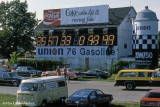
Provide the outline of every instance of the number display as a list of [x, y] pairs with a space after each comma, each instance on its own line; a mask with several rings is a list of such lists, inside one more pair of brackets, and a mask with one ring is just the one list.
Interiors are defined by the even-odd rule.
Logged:
[[[92, 29], [93, 31], [92, 32], [94, 33], [87, 33], [86, 35], [86, 30], [84, 35], [83, 33], [85, 32], [80, 32], [78, 33], [79, 30], [77, 29], [75, 29], [75, 32], [71, 34], [64, 30], [62, 30], [61, 34], [57, 33], [58, 31], [54, 33], [50, 31], [49, 31], [48, 35], [44, 35], [46, 34], [41, 32], [39, 33], [37, 33], [36, 44], [38, 46], [106, 46], [110, 45], [113, 46], [117, 45], [117, 34], [115, 29], [112, 29], [108, 30], [110, 28], [104, 29], [103, 28], [103, 32], [102, 33], [97, 31], [93, 32], [95, 31]], [[105, 30], [105, 33], [104, 31]]]

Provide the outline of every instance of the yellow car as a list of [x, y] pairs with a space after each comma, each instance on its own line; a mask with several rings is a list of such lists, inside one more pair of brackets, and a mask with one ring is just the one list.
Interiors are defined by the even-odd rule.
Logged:
[[127, 69], [125, 70], [120, 70], [117, 75], [115, 79], [115, 86], [126, 86], [127, 91], [128, 90], [132, 90], [136, 88], [136, 86], [152, 86], [159, 87], [160, 85], [160, 73], [159, 75], [158, 71], [154, 70], [142, 69]]

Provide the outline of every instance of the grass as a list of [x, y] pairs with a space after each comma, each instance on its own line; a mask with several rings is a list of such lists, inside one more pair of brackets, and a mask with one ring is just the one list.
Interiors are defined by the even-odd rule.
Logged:
[[[16, 99], [16, 95], [1, 94], [0, 95], [0, 107], [19, 107], [21, 106], [17, 106], [15, 105]], [[133, 102], [127, 102], [129, 103], [123, 102], [112, 102], [112, 106], [110, 107], [139, 107], [139, 103]], [[47, 106], [49, 107], [53, 107], [54, 104], [54, 107], [64, 107], [66, 106], [58, 103], [52, 103]]]

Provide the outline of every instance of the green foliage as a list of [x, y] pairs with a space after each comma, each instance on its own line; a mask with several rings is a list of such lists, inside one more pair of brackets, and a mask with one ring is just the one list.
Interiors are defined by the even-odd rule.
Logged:
[[14, 50], [14, 52], [11, 53], [13, 54], [10, 54], [9, 64], [12, 65], [19, 63], [18, 62], [18, 58], [20, 55], [20, 53], [17, 54]]
[[36, 17], [35, 13], [27, 12], [28, 11], [28, 7], [27, 2], [20, 2], [20, 0], [14, 0], [10, 2], [0, 2], [0, 29], [1, 27], [0, 34], [0, 55], [5, 57], [9, 59], [11, 53], [18, 50], [19, 49], [25, 49], [25, 51], [30, 51], [34, 49], [33, 43], [34, 29], [37, 25], [38, 24], [38, 20], [34, 18]]
[[117, 61], [115, 64], [114, 61], [112, 61], [110, 69], [110, 72], [115, 74], [119, 72], [117, 71], [124, 69], [125, 68], [129, 68], [130, 65], [136, 62], [132, 61]]
[[61, 66], [59, 67], [63, 66], [63, 63], [60, 61], [46, 60], [39, 60], [31, 59], [33, 60], [29, 59], [18, 59], [18, 64], [20, 64], [22, 66], [29, 66], [33, 67], [38, 70], [47, 71], [45, 70], [51, 71], [49, 70], [54, 70], [58, 67], [56, 66]]

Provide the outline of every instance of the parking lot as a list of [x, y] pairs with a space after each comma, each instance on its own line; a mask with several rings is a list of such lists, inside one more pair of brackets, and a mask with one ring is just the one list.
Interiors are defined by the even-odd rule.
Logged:
[[[158, 89], [158, 87], [138, 87], [134, 90], [129, 91], [124, 88], [126, 87], [114, 87], [114, 82], [108, 82], [92, 81], [78, 81], [78, 80], [76, 81], [72, 80], [68, 82], [68, 91], [70, 96], [73, 92], [74, 92], [80, 89], [86, 89], [84, 88], [91, 89], [100, 89], [105, 93], [109, 93], [113, 95], [114, 99], [113, 101], [128, 102], [139, 102], [142, 96], [148, 91], [152, 89]], [[18, 87], [6, 86], [0, 86], [0, 93], [3, 94], [9, 94], [16, 95], [16, 90], [17, 92]]]

